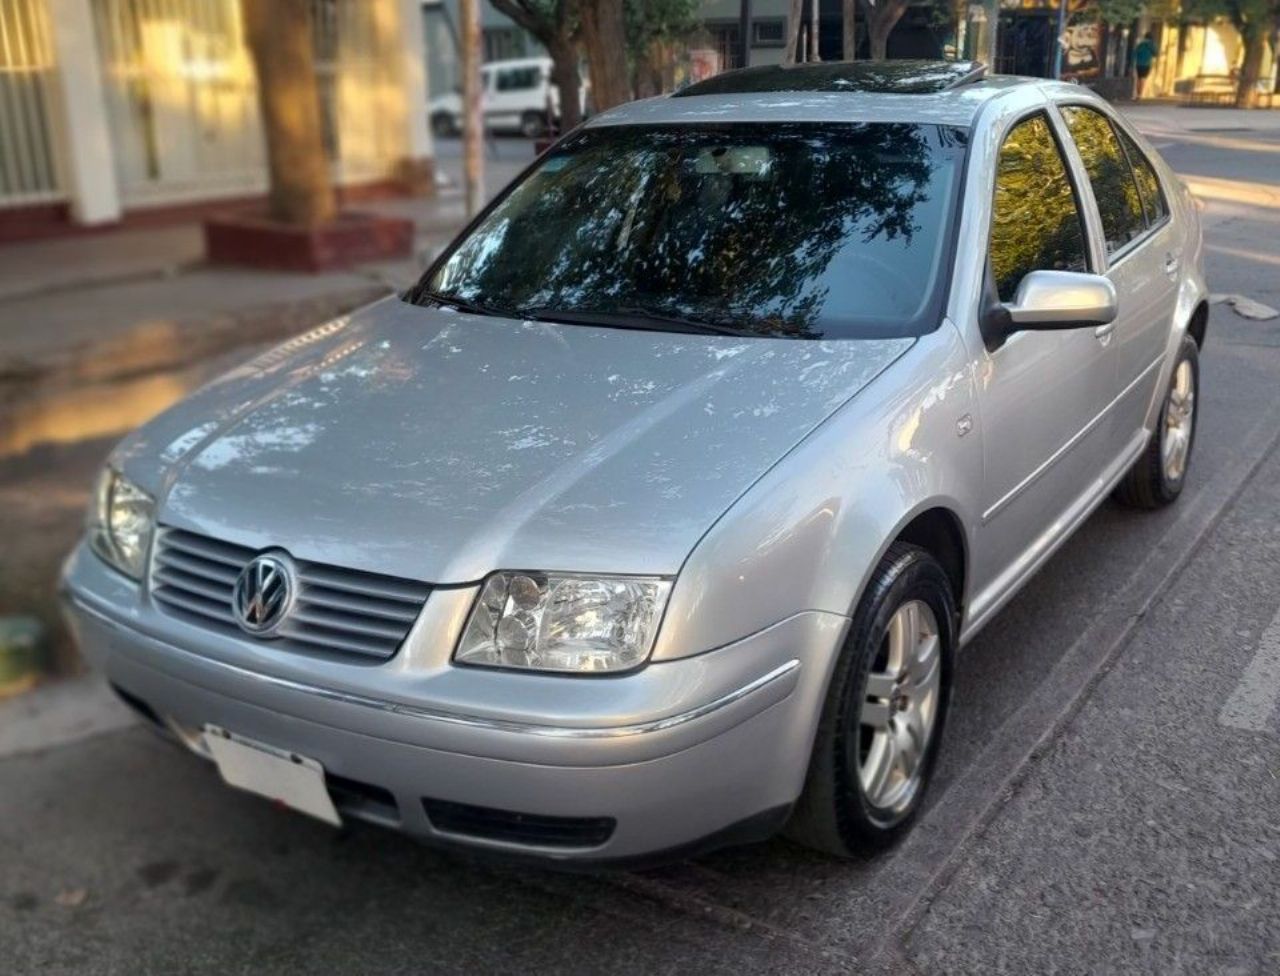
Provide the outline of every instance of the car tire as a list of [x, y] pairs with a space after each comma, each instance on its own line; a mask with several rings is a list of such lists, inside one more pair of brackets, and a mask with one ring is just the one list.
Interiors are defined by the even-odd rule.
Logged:
[[1162, 402], [1156, 428], [1143, 453], [1117, 486], [1113, 496], [1121, 503], [1134, 508], [1155, 509], [1173, 503], [1182, 492], [1191, 456], [1197, 423], [1198, 365], [1198, 345], [1190, 335], [1183, 335], [1177, 357]]
[[544, 135], [547, 130], [546, 118], [543, 113], [535, 111], [528, 111], [522, 114], [520, 122], [520, 132], [525, 138], [535, 139]]
[[903, 834], [919, 809], [936, 760], [950, 698], [957, 623], [954, 595], [946, 572], [932, 555], [916, 546], [895, 542], [879, 563], [854, 614], [828, 688], [803, 791], [784, 832], [803, 845], [842, 858], [883, 849]]
[[431, 124], [434, 135], [438, 137], [451, 137], [458, 135], [459, 127], [450, 113], [446, 112], [438, 112], [431, 116]]

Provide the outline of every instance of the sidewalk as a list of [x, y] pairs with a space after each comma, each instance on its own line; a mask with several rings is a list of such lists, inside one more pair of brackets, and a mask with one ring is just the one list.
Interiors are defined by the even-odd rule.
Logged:
[[[200, 335], [210, 321], [256, 311], [255, 319], [272, 318], [266, 312], [311, 302], [322, 319], [386, 292], [410, 286], [433, 257], [466, 221], [465, 209], [458, 182], [458, 159], [440, 160], [447, 184], [435, 198], [367, 201], [352, 209], [412, 219], [416, 226], [414, 252], [408, 259], [371, 263], [343, 271], [320, 274], [294, 274], [205, 265], [201, 225], [197, 221], [159, 228], [94, 232], [59, 239], [0, 245], [0, 387], [16, 377], [64, 372], [69, 361], [84, 361], [120, 345], [144, 346], [159, 322], [196, 337], [195, 357], [215, 351]], [[488, 163], [487, 189], [492, 196], [532, 159], [532, 144], [516, 145]], [[233, 348], [232, 337], [224, 327], [216, 348]], [[298, 332], [314, 322], [302, 322], [291, 329]], [[0, 411], [6, 398], [0, 390]], [[144, 339], [132, 339], [140, 329]]]

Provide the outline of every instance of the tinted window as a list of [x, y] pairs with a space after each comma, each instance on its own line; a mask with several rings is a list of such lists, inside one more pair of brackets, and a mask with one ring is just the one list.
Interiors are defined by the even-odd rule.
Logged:
[[1074, 141], [1084, 162], [1099, 210], [1108, 254], [1112, 254], [1144, 232], [1146, 226], [1140, 193], [1124, 152], [1109, 121], [1099, 112], [1079, 106], [1068, 106], [1062, 110]]
[[540, 68], [536, 66], [516, 69], [509, 69], [497, 72], [496, 79], [496, 90], [503, 91], [527, 90], [535, 87], [539, 84], [541, 72]]
[[504, 314], [555, 319], [556, 313], [630, 315], [640, 324], [675, 318], [767, 336], [851, 337], [917, 334], [937, 326], [959, 173], [967, 141], [963, 130], [930, 125], [848, 123], [588, 128], [571, 137], [523, 180], [425, 278], [410, 300], [431, 301], [428, 292], [459, 298]]
[[1058, 145], [1043, 114], [1016, 124], [1009, 132], [999, 153], [989, 251], [991, 270], [1001, 301], [1012, 301], [1022, 277], [1034, 270], [1087, 271], [1087, 255], [1083, 226], [1074, 190]]
[[1168, 207], [1158, 178], [1151, 163], [1131, 137], [1122, 130], [1117, 131], [1124, 146], [1140, 191], [1149, 224], [1156, 224], [1168, 215]]

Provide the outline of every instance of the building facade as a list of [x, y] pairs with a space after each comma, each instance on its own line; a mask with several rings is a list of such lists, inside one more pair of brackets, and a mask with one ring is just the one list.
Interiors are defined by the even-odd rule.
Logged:
[[[168, 209], [260, 196], [267, 188], [267, 169], [255, 78], [240, 19], [239, 0], [0, 0], [0, 240], [29, 238], [74, 227], [143, 219]], [[426, 120], [426, 64], [418, 0], [312, 0], [312, 22], [325, 144], [336, 184], [349, 193], [401, 184], [429, 169], [433, 150]]]

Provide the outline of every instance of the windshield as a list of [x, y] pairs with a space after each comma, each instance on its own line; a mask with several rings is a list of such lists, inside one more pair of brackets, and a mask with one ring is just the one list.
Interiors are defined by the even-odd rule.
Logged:
[[474, 312], [583, 323], [805, 338], [864, 338], [920, 334], [937, 326], [956, 194], [967, 138], [960, 128], [918, 124], [743, 124], [587, 128], [567, 139], [537, 165], [429, 270], [407, 299], [422, 304], [451, 302]]

